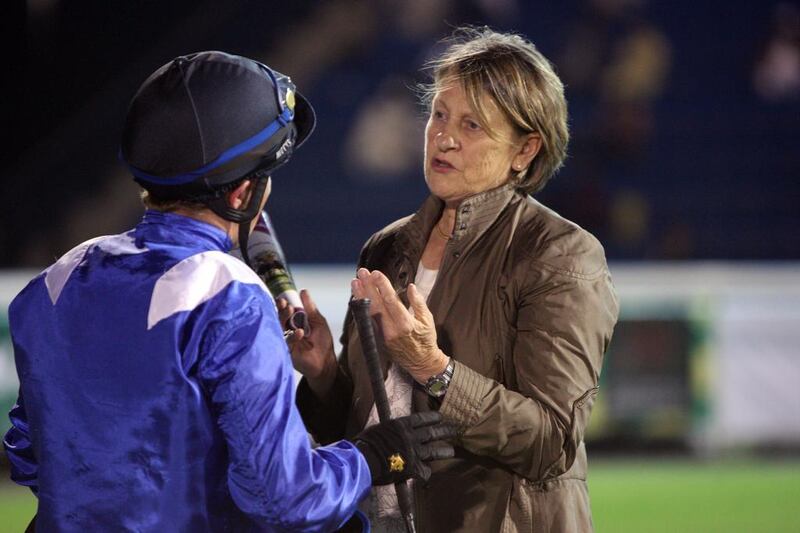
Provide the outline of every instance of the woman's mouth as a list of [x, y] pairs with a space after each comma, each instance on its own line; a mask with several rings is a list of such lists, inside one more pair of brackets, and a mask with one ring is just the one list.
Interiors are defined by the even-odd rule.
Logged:
[[434, 157], [431, 162], [431, 166], [434, 171], [441, 172], [447, 172], [455, 170], [454, 166], [448, 162], [440, 158]]

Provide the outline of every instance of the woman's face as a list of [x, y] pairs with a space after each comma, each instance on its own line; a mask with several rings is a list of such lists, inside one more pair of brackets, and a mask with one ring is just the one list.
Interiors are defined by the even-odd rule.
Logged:
[[496, 133], [494, 139], [482, 128], [461, 84], [457, 83], [438, 92], [432, 101], [431, 112], [426, 128], [425, 159], [424, 167], [426, 182], [432, 194], [452, 205], [468, 197], [497, 187], [507, 182], [514, 173], [527, 167], [532, 157], [526, 156], [532, 147], [525, 148], [531, 137], [518, 134], [491, 97], [485, 94], [481, 96], [489, 127]]

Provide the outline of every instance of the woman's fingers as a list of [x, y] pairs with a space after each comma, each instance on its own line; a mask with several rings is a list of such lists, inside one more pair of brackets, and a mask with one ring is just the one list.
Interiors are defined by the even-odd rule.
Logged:
[[354, 278], [351, 282], [351, 294], [354, 299], [362, 299], [366, 298], [366, 291], [362, 282], [358, 278]]
[[367, 298], [371, 300], [370, 310], [373, 315], [382, 309], [382, 299], [380, 294], [372, 279], [369, 271], [363, 267], [357, 270], [357, 276], [358, 286], [362, 289], [361, 292], [360, 298]]
[[423, 319], [429, 311], [422, 296], [412, 284], [410, 288], [412, 301], [413, 317], [395, 291], [389, 279], [380, 271], [370, 271], [361, 267], [357, 272], [357, 277], [351, 281], [351, 290], [354, 298], [358, 299], [369, 298], [371, 302], [370, 313], [373, 317], [379, 317], [384, 336], [387, 340], [398, 335], [403, 336], [414, 329], [413, 318]]
[[355, 298], [360, 299], [366, 298], [370, 300], [370, 315], [373, 317], [380, 315], [383, 320], [392, 319], [386, 315], [386, 310], [384, 304], [384, 300], [369, 271], [363, 267], [357, 270], [357, 277], [351, 284], [351, 289]]
[[402, 327], [409, 325], [409, 316], [408, 311], [396, 293], [389, 279], [381, 271], [372, 271], [369, 276], [369, 280], [375, 287], [380, 297], [383, 308], [390, 317], [392, 321]]
[[430, 313], [429, 309], [424, 298], [420, 293], [415, 284], [411, 283], [408, 287], [407, 293], [408, 295], [408, 299], [415, 317], [419, 320], [423, 320], [423, 317], [427, 317]]

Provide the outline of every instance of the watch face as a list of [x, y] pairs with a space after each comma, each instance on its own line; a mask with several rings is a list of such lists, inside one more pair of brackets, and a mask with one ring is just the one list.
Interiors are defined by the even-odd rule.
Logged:
[[441, 397], [445, 393], [447, 389], [447, 385], [445, 381], [440, 379], [436, 379], [436, 380], [429, 384], [427, 392], [431, 395], [435, 397]]

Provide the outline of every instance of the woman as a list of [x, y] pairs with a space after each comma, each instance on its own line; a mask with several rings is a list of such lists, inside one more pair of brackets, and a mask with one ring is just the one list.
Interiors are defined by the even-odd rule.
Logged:
[[[589, 233], [551, 211], [528, 195], [541, 189], [564, 161], [568, 139], [566, 104], [561, 83], [548, 62], [531, 43], [515, 35], [469, 29], [460, 31], [442, 56], [433, 63], [433, 82], [427, 91], [430, 114], [426, 129], [424, 172], [431, 195], [415, 214], [397, 221], [373, 235], [363, 248], [352, 289], [355, 297], [369, 297], [383, 341], [382, 354], [393, 413], [437, 409], [458, 428], [455, 458], [434, 463], [430, 482], [414, 486], [418, 531], [590, 531], [592, 527], [586, 480], [587, 463], [583, 435], [596, 393], [602, 360], [619, 310], [601, 245]], [[319, 442], [328, 442], [354, 435], [376, 417], [368, 377], [353, 322], [346, 319], [340, 359], [335, 359], [329, 329], [306, 292], [302, 296], [310, 316], [310, 336], [298, 331], [292, 344], [295, 365], [304, 375], [296, 399], [309, 429]], [[371, 515], [379, 517], [377, 529], [393, 530], [391, 495], [377, 493], [370, 504]], [[284, 316], [292, 310], [283, 302], [280, 309]]]

